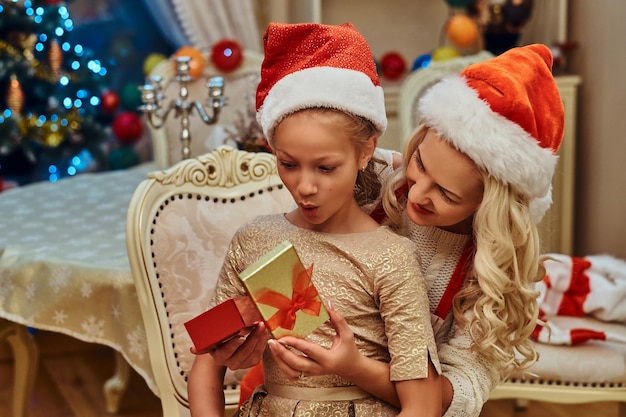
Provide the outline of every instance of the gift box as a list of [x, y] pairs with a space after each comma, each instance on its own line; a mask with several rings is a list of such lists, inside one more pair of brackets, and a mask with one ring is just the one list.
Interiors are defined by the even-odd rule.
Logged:
[[276, 338], [286, 335], [304, 337], [313, 331], [326, 321], [329, 317], [316, 288], [311, 281], [313, 265], [305, 268], [291, 242], [285, 241], [276, 247], [240, 273], [240, 277], [250, 296], [254, 300], [259, 311], [272, 335]]
[[197, 351], [204, 351], [240, 335], [245, 335], [259, 322], [263, 320], [254, 302], [246, 296], [229, 299], [221, 303], [209, 310], [184, 323], [185, 328], [190, 336]]

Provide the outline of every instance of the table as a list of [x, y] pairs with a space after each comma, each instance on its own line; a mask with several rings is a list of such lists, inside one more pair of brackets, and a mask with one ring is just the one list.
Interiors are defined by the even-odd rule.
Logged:
[[[29, 343], [23, 332], [14, 328], [15, 324], [66, 334], [81, 340], [109, 346], [117, 352], [115, 375], [105, 384], [109, 412], [115, 412], [128, 382], [130, 366], [140, 374], [153, 392], [158, 395], [148, 355], [144, 327], [128, 260], [125, 239], [126, 212], [135, 187], [155, 168], [153, 164], [145, 164], [127, 170], [98, 173], [85, 173], [53, 183], [43, 182], [8, 190], [0, 194], [0, 318], [13, 323], [0, 320], [0, 336], [10, 337], [16, 354], [16, 376], [23, 387], [16, 387], [14, 395], [23, 395], [32, 382], [26, 381], [36, 365], [36, 350], [26, 349], [30, 354], [18, 354], [18, 347]], [[21, 403], [24, 399], [14, 398], [14, 404]]]

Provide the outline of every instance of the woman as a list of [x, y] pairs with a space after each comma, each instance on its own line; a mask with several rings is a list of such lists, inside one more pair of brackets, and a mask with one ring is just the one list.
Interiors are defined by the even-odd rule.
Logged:
[[[428, 91], [420, 101], [421, 126], [413, 135], [404, 152], [404, 166], [389, 183], [383, 201], [390, 224], [417, 244], [422, 271], [429, 285], [429, 300], [442, 371], [442, 407], [445, 416], [478, 416], [492, 389], [514, 370], [524, 370], [537, 359], [529, 337], [537, 322], [538, 308], [534, 284], [543, 277], [540, 265], [540, 245], [536, 225], [551, 203], [551, 181], [557, 159], [556, 153], [563, 137], [564, 113], [559, 93], [551, 73], [552, 57], [549, 49], [541, 44], [512, 49], [491, 60], [469, 66], [459, 75], [444, 79]], [[334, 318], [338, 334], [333, 346], [328, 350], [294, 338], [283, 338], [280, 343], [270, 343], [271, 352], [285, 373], [303, 372], [313, 375], [336, 373], [354, 382], [375, 380], [380, 384], [367, 390], [392, 404], [398, 404], [394, 388], [388, 377], [388, 365], [381, 362], [356, 360], [351, 331], [339, 317]], [[254, 364], [254, 346], [264, 338], [254, 333], [238, 353], [235, 344], [215, 353], [218, 358], [235, 366]], [[296, 356], [284, 348], [282, 343], [295, 347], [308, 356]], [[408, 192], [398, 192], [406, 184]]]

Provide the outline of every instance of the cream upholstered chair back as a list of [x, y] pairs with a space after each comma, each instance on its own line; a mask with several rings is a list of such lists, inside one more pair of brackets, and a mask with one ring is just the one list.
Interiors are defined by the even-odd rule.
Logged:
[[[489, 399], [515, 399], [522, 408], [528, 400], [564, 403], [578, 403], [600, 401], [619, 401], [620, 417], [626, 417], [626, 347], [623, 343], [601, 342], [588, 342], [577, 346], [559, 346], [536, 343], [540, 359], [529, 371], [535, 376], [515, 375], [509, 380], [501, 384], [492, 391]], [[572, 94], [563, 92], [572, 86], [567, 76], [564, 80], [556, 79], [563, 98], [571, 101], [563, 104], [566, 109], [566, 134], [559, 152], [560, 157], [553, 183], [553, 204], [539, 226], [544, 252], [569, 254], [571, 246], [571, 231], [563, 220], [572, 218], [573, 201], [568, 179], [573, 178], [575, 138], [570, 129], [574, 115], [570, 113], [575, 103], [571, 103]], [[419, 99], [431, 86], [447, 75], [459, 73], [468, 65], [490, 59], [493, 55], [486, 51], [477, 54], [440, 62], [432, 62], [428, 67], [409, 74], [402, 83], [399, 96], [399, 119], [404, 140], [407, 141], [420, 121], [418, 106]], [[609, 330], [626, 334], [623, 323], [602, 323], [589, 318], [589, 328]]]
[[[166, 170], [151, 173], [137, 188], [132, 198], [127, 215], [127, 245], [131, 269], [136, 286], [145, 326], [149, 354], [165, 417], [188, 415], [187, 375], [193, 360], [190, 350], [191, 341], [182, 323], [206, 310], [229, 243], [236, 229], [249, 219], [261, 214], [286, 212], [294, 207], [293, 199], [281, 182], [276, 172], [274, 156], [267, 153], [250, 153], [223, 146], [212, 152], [180, 162]], [[232, 410], [238, 402], [240, 375], [228, 371], [225, 383], [227, 409]]]
[[[244, 55], [241, 65], [233, 71], [224, 73], [215, 67], [208, 58], [209, 51], [204, 51], [205, 62], [203, 75], [191, 81], [188, 87], [189, 100], [194, 100], [206, 105], [207, 93], [206, 82], [209, 77], [218, 75], [224, 77], [225, 81], [224, 93], [226, 97], [226, 104], [221, 110], [217, 123], [207, 126], [196, 111], [191, 114], [189, 122], [191, 156], [197, 156], [213, 150], [222, 145], [237, 147], [236, 139], [240, 139], [247, 134], [253, 134], [258, 130], [255, 115], [255, 104], [256, 88], [260, 79], [260, 73], [263, 54], [244, 49]], [[181, 117], [175, 117], [172, 111], [162, 128], [156, 129], [147, 123], [152, 142], [154, 160], [158, 168], [167, 168], [182, 159], [182, 146], [179, 138], [181, 130]], [[163, 89], [164, 103], [168, 103], [179, 98], [179, 85], [175, 78], [176, 74], [174, 56], [158, 64], [149, 75], [150, 77], [161, 76]]]
[[401, 134], [404, 141], [408, 140], [414, 129], [418, 126], [420, 119], [420, 115], [418, 109], [418, 103], [421, 96], [433, 85], [447, 75], [459, 73], [467, 66], [471, 64], [484, 61], [494, 57], [489, 51], [482, 51], [476, 54], [461, 57], [442, 61], [431, 61], [427, 68], [417, 70], [408, 75], [403, 82], [399, 94], [399, 101], [398, 114], [400, 125]]

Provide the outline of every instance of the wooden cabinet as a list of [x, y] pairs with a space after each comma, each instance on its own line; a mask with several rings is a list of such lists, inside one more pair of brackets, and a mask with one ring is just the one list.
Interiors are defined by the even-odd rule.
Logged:
[[582, 78], [574, 75], [556, 76], [556, 81], [563, 101], [565, 113], [565, 128], [563, 141], [559, 151], [559, 159], [553, 181], [553, 204], [540, 225], [540, 232], [542, 237], [543, 253], [555, 253], [572, 254], [574, 239], [574, 209], [576, 142], [576, 124], [577, 90]]

